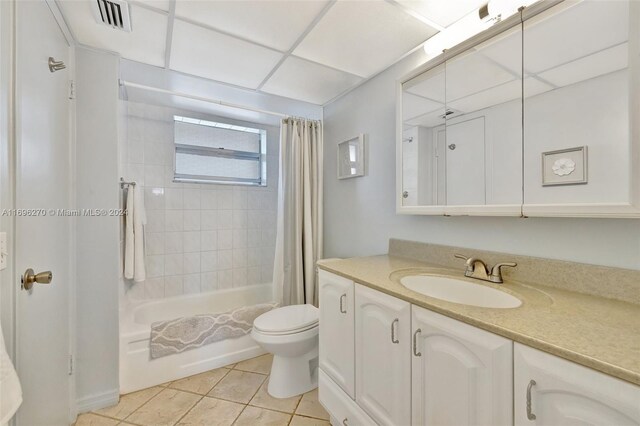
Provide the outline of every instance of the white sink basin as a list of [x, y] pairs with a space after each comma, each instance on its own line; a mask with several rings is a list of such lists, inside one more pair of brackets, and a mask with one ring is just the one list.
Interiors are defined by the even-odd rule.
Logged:
[[409, 289], [427, 296], [455, 303], [490, 308], [516, 308], [522, 304], [521, 300], [507, 293], [487, 286], [453, 278], [428, 275], [410, 275], [400, 279], [401, 284]]

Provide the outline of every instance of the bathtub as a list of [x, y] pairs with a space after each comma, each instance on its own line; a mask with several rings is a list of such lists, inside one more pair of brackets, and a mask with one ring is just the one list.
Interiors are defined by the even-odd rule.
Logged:
[[224, 340], [178, 354], [171, 355], [155, 359], [150, 359], [150, 326], [152, 322], [199, 314], [223, 312], [238, 307], [270, 302], [273, 298], [271, 284], [261, 284], [245, 287], [169, 298], [158, 300], [131, 303], [120, 309], [120, 347], [119, 351], [120, 367], [120, 394], [127, 393], [178, 379], [264, 354], [264, 350], [256, 344], [249, 334], [238, 338]]

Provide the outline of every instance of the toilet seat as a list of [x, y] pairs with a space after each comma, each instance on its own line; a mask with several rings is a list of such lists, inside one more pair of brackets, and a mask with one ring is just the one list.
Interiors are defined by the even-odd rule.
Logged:
[[319, 318], [318, 309], [312, 305], [309, 304], [305, 305], [294, 305], [277, 308], [263, 314], [254, 320], [253, 326], [255, 331], [268, 335], [287, 335], [304, 332], [318, 326]]

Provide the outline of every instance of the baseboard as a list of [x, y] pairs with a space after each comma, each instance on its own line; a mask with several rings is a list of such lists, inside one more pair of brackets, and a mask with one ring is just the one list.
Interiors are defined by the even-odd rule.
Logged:
[[119, 390], [118, 388], [99, 394], [91, 395], [77, 400], [76, 405], [78, 413], [82, 413], [99, 409], [111, 406], [117, 404], [119, 400]]

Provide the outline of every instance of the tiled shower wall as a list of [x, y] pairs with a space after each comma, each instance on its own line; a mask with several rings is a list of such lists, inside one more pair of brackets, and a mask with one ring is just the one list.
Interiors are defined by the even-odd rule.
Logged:
[[133, 180], [144, 190], [147, 224], [145, 229], [147, 281], [138, 284], [123, 279], [123, 296], [132, 299], [153, 299], [272, 282], [276, 231], [279, 131], [278, 127], [257, 125], [267, 130], [267, 187], [232, 185], [173, 183], [173, 114], [253, 127], [255, 124], [170, 108], [125, 101], [126, 119], [126, 135], [121, 142], [120, 169], [125, 180]]

